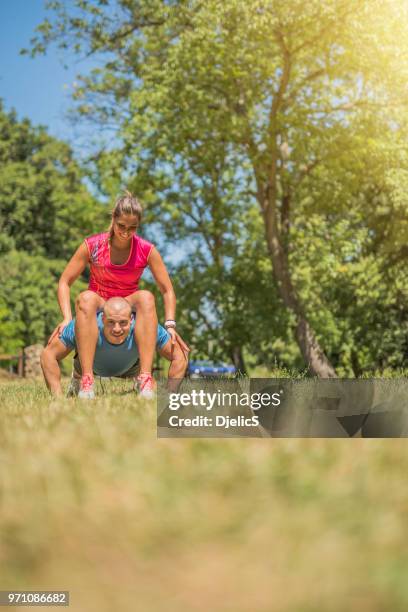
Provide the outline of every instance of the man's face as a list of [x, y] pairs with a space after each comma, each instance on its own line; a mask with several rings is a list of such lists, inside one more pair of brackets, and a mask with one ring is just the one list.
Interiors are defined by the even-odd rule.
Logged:
[[125, 309], [120, 312], [111, 312], [108, 310], [103, 316], [104, 329], [103, 329], [105, 337], [111, 344], [121, 344], [125, 340], [129, 333], [132, 319], [131, 318], [131, 314]]

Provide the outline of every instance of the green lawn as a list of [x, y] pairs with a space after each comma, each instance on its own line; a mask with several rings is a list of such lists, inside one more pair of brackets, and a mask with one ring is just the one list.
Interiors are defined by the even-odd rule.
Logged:
[[406, 524], [408, 517], [408, 487], [404, 486], [408, 467], [408, 453], [405, 440], [296, 440], [266, 439], [206, 440], [156, 439], [155, 404], [142, 402], [124, 385], [109, 386], [109, 393], [90, 403], [67, 399], [51, 403], [42, 383], [15, 382], [0, 383], [0, 589], [70, 589], [72, 610], [83, 612], [212, 610], [245, 611], [405, 611], [408, 607]]

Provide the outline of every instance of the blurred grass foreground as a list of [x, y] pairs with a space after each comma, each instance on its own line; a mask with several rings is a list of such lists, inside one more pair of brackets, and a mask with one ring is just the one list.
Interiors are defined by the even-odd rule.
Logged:
[[155, 405], [142, 402], [125, 387], [118, 387], [91, 403], [69, 400], [50, 401], [42, 383], [17, 381], [1, 383], [0, 435], [1, 479], [0, 565], [1, 589], [70, 590], [72, 610], [86, 612], [183, 610], [280, 611], [406, 610], [408, 605], [406, 530], [408, 491], [403, 484], [408, 468], [408, 455], [404, 440], [241, 440], [157, 440]]

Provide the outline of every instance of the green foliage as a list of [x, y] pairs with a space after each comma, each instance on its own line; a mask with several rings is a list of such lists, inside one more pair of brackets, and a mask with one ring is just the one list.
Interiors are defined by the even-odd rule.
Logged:
[[[65, 266], [65, 261], [48, 259], [39, 255], [33, 255], [22, 252], [12, 251], [0, 258], [0, 351], [8, 353], [20, 348], [36, 343], [44, 343], [61, 318], [56, 295], [58, 279]], [[78, 292], [86, 288], [84, 281], [77, 281], [72, 297], [73, 301]]]
[[82, 183], [84, 174], [75, 160], [68, 145], [49, 136], [44, 128], [34, 128], [28, 120], [18, 121], [14, 112], [6, 113], [0, 106], [0, 224], [3, 236], [0, 242], [0, 252], [6, 252], [12, 248], [53, 258], [69, 258], [80, 243], [83, 237], [105, 226], [108, 218], [107, 211], [89, 193]]
[[301, 221], [293, 228], [297, 248], [292, 257], [295, 281], [307, 307], [310, 319], [320, 335], [339, 374], [345, 376], [360, 376], [365, 372], [371, 372], [389, 367], [402, 367], [407, 358], [408, 317], [407, 300], [407, 272], [402, 266], [387, 267], [387, 259], [379, 253], [372, 251], [374, 236], [354, 217], [333, 219], [329, 226], [323, 215], [312, 215]]
[[[84, 172], [75, 160], [68, 145], [49, 136], [44, 128], [33, 127], [28, 120], [19, 121], [14, 112], [6, 113], [0, 105], [0, 226], [2, 231], [0, 241], [0, 352], [11, 353], [33, 343], [44, 343], [61, 317], [56, 297], [56, 291], [58, 279], [67, 262], [85, 236], [106, 226], [108, 215], [106, 208], [93, 198], [83, 184]], [[77, 281], [73, 294], [86, 287], [83, 281]]]

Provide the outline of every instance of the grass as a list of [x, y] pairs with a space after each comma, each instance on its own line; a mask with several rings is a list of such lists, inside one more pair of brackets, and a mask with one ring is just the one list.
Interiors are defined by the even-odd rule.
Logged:
[[309, 440], [255, 439], [217, 440], [156, 439], [155, 406], [139, 400], [120, 382], [92, 403], [75, 400], [50, 401], [41, 382], [12, 381], [0, 385], [0, 589], [71, 590], [71, 609], [79, 612], [144, 611], [203, 611], [209, 609], [235, 612], [248, 611], [330, 612], [407, 610], [408, 604], [408, 556], [405, 540], [408, 503], [408, 489], [404, 486], [408, 465], [408, 453], [404, 440]]

